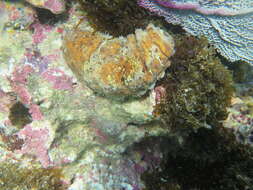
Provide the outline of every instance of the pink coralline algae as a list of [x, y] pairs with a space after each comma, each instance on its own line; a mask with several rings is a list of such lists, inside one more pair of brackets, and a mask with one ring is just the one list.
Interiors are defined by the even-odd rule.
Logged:
[[34, 29], [33, 40], [34, 43], [36, 44], [40, 43], [47, 37], [47, 33], [51, 31], [52, 27], [48, 25], [44, 25], [39, 23], [34, 23], [31, 27]]
[[53, 84], [53, 88], [55, 89], [62, 90], [71, 90], [73, 86], [72, 78], [71, 78], [64, 73], [64, 72], [59, 69], [50, 69], [48, 70], [42, 74], [42, 77], [45, 79], [49, 82]]
[[32, 97], [31, 93], [28, 88], [28, 79], [30, 75], [35, 75], [39, 74], [40, 78], [45, 81], [52, 85], [52, 89], [63, 90], [71, 90], [73, 85], [72, 78], [66, 75], [62, 70], [54, 68], [48, 68], [50, 61], [56, 59], [58, 55], [53, 54], [46, 56], [41, 56], [39, 52], [33, 51], [25, 54], [25, 58], [23, 60], [25, 65], [18, 67], [16, 67], [11, 78], [9, 78], [10, 83], [13, 91], [17, 96], [20, 102], [29, 107], [29, 112], [31, 115], [33, 120], [39, 120], [43, 119], [43, 115], [41, 111], [39, 106], [35, 103]]
[[12, 87], [13, 92], [15, 92], [20, 99], [22, 103], [27, 104], [27, 105], [31, 104], [31, 95], [30, 95], [28, 90], [26, 86], [27, 82], [27, 78], [29, 74], [33, 72], [33, 70], [31, 66], [27, 65], [25, 66], [20, 68], [16, 68], [16, 69], [13, 74], [13, 78], [9, 80], [11, 81], [10, 82]]
[[43, 119], [43, 115], [40, 110], [39, 106], [35, 104], [33, 104], [30, 106], [30, 110], [29, 111], [31, 115], [33, 120], [39, 120]]
[[233, 0], [223, 1], [216, 0], [212, 1], [194, 0], [138, 0], [139, 5], [165, 18], [167, 22], [180, 25], [189, 33], [196, 36], [206, 36], [212, 45], [213, 44], [222, 55], [231, 61], [243, 60], [250, 63], [253, 63], [253, 34], [252, 30], [253, 16], [253, 2], [250, 0], [245, 0], [237, 1]]
[[157, 86], [156, 88], [155, 86], [154, 93], [155, 91], [155, 96], [156, 104], [162, 103], [161, 102], [162, 98], [166, 97], [165, 96], [166, 90], [165, 88], [161, 86]]
[[65, 11], [65, 2], [62, 0], [26, 0], [26, 1], [35, 6], [40, 8], [44, 8], [49, 10], [53, 13], [55, 14], [59, 14]]
[[54, 13], [60, 13], [65, 10], [65, 6], [63, 1], [59, 0], [47, 0], [47, 2], [46, 0], [44, 4], [45, 8], [46, 8], [50, 10]]
[[22, 150], [17, 150], [18, 153], [27, 154], [33, 155], [37, 157], [43, 166], [44, 167], [48, 167], [50, 163], [50, 159], [49, 158], [46, 144], [49, 138], [49, 131], [47, 128], [33, 129], [34, 128], [30, 125], [26, 125], [18, 134], [19, 138], [24, 140], [24, 143], [21, 149]]

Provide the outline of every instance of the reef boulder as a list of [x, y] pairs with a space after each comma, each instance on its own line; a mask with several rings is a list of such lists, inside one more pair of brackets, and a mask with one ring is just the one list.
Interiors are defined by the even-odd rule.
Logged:
[[65, 36], [63, 49], [66, 62], [78, 78], [94, 91], [104, 96], [116, 98], [136, 97], [145, 94], [163, 74], [166, 68], [170, 67], [170, 62], [168, 58], [172, 56], [174, 52], [174, 43], [172, 37], [161, 29], [150, 24], [145, 30], [137, 29], [134, 34], [131, 34], [125, 37], [114, 38], [111, 36], [100, 33], [82, 23], [74, 30], [66, 34]]

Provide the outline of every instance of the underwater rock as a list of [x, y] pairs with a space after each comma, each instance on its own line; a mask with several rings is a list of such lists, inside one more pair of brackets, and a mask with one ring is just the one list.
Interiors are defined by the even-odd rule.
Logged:
[[[141, 160], [142, 156], [141, 152], [137, 154], [136, 159], [134, 153], [128, 156], [124, 155], [127, 149], [147, 136], [154, 136], [167, 135], [169, 130], [160, 126], [158, 118], [153, 115], [156, 99], [156, 93], [152, 88], [143, 96], [121, 102], [105, 97], [99, 96], [84, 84], [80, 83], [65, 62], [60, 47], [65, 44], [62, 37], [66, 29], [73, 29], [81, 17], [73, 7], [71, 15], [66, 23], [57, 23], [51, 26], [37, 22], [33, 23], [31, 30], [18, 32], [20, 37], [16, 42], [18, 49], [21, 53], [17, 53], [15, 48], [11, 53], [7, 52], [7, 56], [2, 58], [1, 66], [3, 79], [0, 83], [2, 89], [0, 99], [3, 101], [0, 106], [3, 110], [0, 114], [0, 147], [1, 161], [9, 161], [9, 157], [25, 159], [30, 159], [28, 165], [37, 161], [43, 168], [61, 167], [67, 182], [71, 185], [70, 189], [92, 190], [90, 189], [112, 190], [141, 188], [143, 186], [140, 180], [140, 176], [143, 171], [149, 168], [152, 164]], [[150, 26], [150, 32], [139, 30], [139, 35], [141, 39], [150, 35], [154, 35], [153, 40], [161, 36], [166, 37], [160, 29]], [[117, 42], [121, 44], [128, 41], [125, 37], [109, 40], [107, 36], [105, 43]], [[166, 49], [164, 41], [159, 42], [152, 47], [162, 50]], [[160, 50], [156, 55], [160, 55], [163, 60], [167, 59], [167, 54]], [[171, 63], [166, 61], [167, 65], [159, 65], [158, 71], [164, 69]], [[169, 47], [173, 53], [171, 37], [168, 36]], [[17, 57], [12, 65], [9, 64], [9, 58]], [[150, 65], [150, 70], [157, 72], [155, 65]], [[21, 108], [24, 112], [20, 115], [15, 108]], [[6, 41], [13, 36], [3, 35]], [[107, 35], [100, 33], [93, 33], [100, 37]], [[4, 46], [17, 47], [8, 42]], [[131, 35], [129, 39], [134, 39], [136, 35]], [[148, 44], [142, 44], [148, 46], [152, 44], [147, 40]], [[23, 121], [18, 117], [29, 119]], [[140, 166], [140, 162], [144, 165], [144, 169]], [[28, 40], [24, 39], [26, 32]], [[111, 49], [105, 49], [109, 54]], [[154, 158], [160, 159], [160, 154]], [[143, 48], [142, 56], [146, 53]], [[12, 100], [11, 93], [16, 99]], [[85, 52], [86, 57], [90, 52]], [[89, 39], [91, 43], [96, 41]], [[149, 156], [152, 157], [152, 151]], [[92, 47], [90, 43], [88, 47]]]
[[232, 100], [232, 104], [228, 109], [229, 114], [228, 118], [224, 121], [224, 127], [231, 129], [232, 129], [235, 135], [238, 142], [252, 146], [253, 146], [253, 85], [249, 83], [250, 84], [236, 84], [235, 86], [237, 90], [235, 95]]
[[253, 6], [251, 0], [242, 0], [238, 1], [232, 0], [222, 1], [216, 0], [212, 1], [194, 0], [186, 0], [182, 1], [176, 0], [139, 0], [138, 2], [140, 6], [144, 7], [160, 16], [164, 17], [167, 22], [180, 25], [189, 33], [196, 36], [204, 36], [208, 38], [209, 42], [213, 44], [222, 55], [231, 61], [243, 60], [252, 64], [253, 62], [253, 34], [252, 30], [253, 14]]
[[17, 2], [14, 4], [8, 1], [6, 2], [2, 2], [1, 0], [0, 5], [0, 29], [1, 31], [4, 27], [6, 31], [7, 30], [26, 30], [29, 26], [34, 20], [35, 11], [30, 7], [24, 6], [25, 5], [21, 2]]
[[171, 36], [159, 28], [152, 25], [149, 25], [145, 30], [137, 29], [135, 34], [129, 34], [126, 38], [122, 37], [116, 38], [96, 32], [85, 24], [81, 24], [73, 32], [65, 34], [64, 55], [67, 63], [80, 80], [97, 93], [110, 97], [117, 98], [140, 96], [147, 92], [163, 74], [166, 68], [170, 67], [170, 62], [168, 59], [174, 52], [174, 43]]
[[[34, 21], [34, 10], [30, 7], [24, 6], [21, 2], [17, 2], [14, 4], [8, 1], [0, 1], [0, 30], [1, 34], [0, 53], [0, 63], [1, 63], [0, 75], [10, 74], [10, 70], [9, 68], [16, 64], [20, 59], [23, 55], [24, 51], [24, 47], [28, 45], [30, 41], [31, 32], [29, 31], [29, 27]], [[6, 86], [5, 83], [4, 77], [1, 77], [0, 84], [2, 86]], [[9, 64], [2, 64], [7, 62]]]
[[59, 14], [65, 11], [65, 4], [64, 0], [25, 0], [34, 6], [36, 7], [43, 8], [50, 10], [51, 12], [55, 14]]

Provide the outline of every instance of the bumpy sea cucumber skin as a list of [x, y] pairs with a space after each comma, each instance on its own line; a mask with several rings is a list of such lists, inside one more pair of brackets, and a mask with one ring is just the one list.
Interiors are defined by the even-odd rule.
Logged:
[[150, 10], [152, 12], [164, 17], [167, 22], [175, 24], [179, 24], [189, 33], [196, 36], [206, 36], [208, 39], [222, 55], [231, 61], [243, 60], [252, 64], [253, 64], [253, 5], [252, 1], [242, 1], [241, 4], [235, 1], [226, 1], [222, 4], [215, 0], [216, 4], [206, 1], [204, 4], [204, 1], [195, 2], [195, 7], [192, 1], [185, 1], [181, 2], [171, 1], [169, 4], [164, 1], [152, 0], [139, 0], [139, 5]]

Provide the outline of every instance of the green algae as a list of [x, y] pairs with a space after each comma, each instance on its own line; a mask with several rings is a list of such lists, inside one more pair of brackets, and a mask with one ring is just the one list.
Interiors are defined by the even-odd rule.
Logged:
[[61, 180], [62, 176], [63, 177], [61, 173], [61, 169], [55, 168], [44, 168], [30, 167], [28, 168], [22, 167], [17, 163], [1, 162], [0, 165], [0, 190], [63, 190], [67, 189], [66, 187]]
[[204, 127], [219, 126], [221, 121], [227, 118], [227, 108], [230, 104], [233, 93], [233, 87], [232, 76], [229, 70], [224, 67], [216, 56], [216, 52], [208, 44], [207, 40], [194, 38], [194, 37], [185, 36], [177, 38], [176, 43], [176, 52], [171, 60], [172, 64], [169, 68], [164, 78], [157, 84], [165, 89], [165, 95], [160, 104], [157, 105], [156, 114], [160, 115], [166, 125], [171, 128], [184, 127], [195, 128]]

